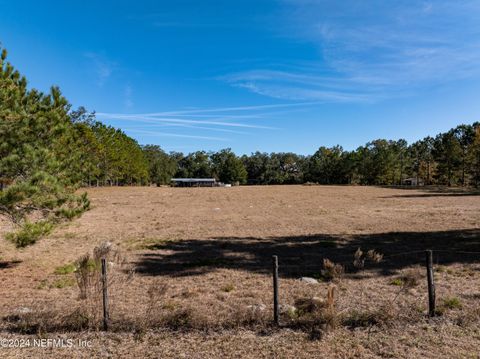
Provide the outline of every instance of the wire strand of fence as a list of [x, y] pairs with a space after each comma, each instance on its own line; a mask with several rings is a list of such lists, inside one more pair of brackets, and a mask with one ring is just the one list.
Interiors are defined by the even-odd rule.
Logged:
[[480, 256], [480, 252], [474, 251], [464, 251], [446, 250], [431, 250], [434, 252], [450, 253], [463, 254], [479, 254]]
[[383, 256], [383, 259], [399, 256], [408, 255], [418, 253], [425, 253], [425, 250], [418, 250], [414, 251], [410, 251], [398, 253]]

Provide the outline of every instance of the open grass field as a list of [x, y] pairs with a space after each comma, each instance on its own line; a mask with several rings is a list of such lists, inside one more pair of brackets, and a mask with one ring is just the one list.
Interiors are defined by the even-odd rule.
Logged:
[[[97, 188], [88, 190], [93, 208], [80, 218], [57, 229], [50, 236], [23, 250], [18, 250], [4, 240], [0, 244], [0, 338], [69, 338], [91, 340], [91, 348], [13, 348], [0, 348], [0, 357], [132, 357], [213, 358], [403, 357], [407, 358], [480, 357], [480, 195], [460, 190], [417, 189], [335, 186], [253, 186], [226, 188], [155, 188], [151, 187]], [[82, 307], [99, 308], [97, 300], [80, 300], [72, 264], [81, 256], [105, 241], [113, 242], [122, 258], [110, 270], [118, 275], [111, 288], [111, 310], [112, 332], [106, 333], [93, 329], [98, 318], [93, 313], [88, 324], [78, 317]], [[335, 286], [334, 314], [327, 318], [315, 319], [315, 313], [291, 312], [285, 305], [299, 306], [299, 298], [326, 298], [328, 286]], [[427, 298], [424, 251], [433, 248], [439, 316], [427, 319]], [[280, 257], [280, 302], [285, 309], [280, 330], [271, 326], [272, 297], [271, 258], [274, 254]], [[358, 248], [384, 254], [380, 263], [366, 260], [363, 269], [353, 266], [354, 254]], [[325, 258], [342, 265], [345, 271], [329, 282], [322, 265]], [[300, 281], [301, 277], [317, 278], [317, 285]], [[7, 222], [0, 222], [0, 235], [8, 231]], [[133, 276], [126, 273], [135, 269]]]

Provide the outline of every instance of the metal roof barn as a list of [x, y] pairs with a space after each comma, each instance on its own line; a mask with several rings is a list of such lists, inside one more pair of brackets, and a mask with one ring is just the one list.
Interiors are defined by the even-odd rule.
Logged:
[[216, 183], [216, 179], [214, 178], [172, 178], [171, 181], [174, 185], [174, 186], [183, 187], [213, 187]]

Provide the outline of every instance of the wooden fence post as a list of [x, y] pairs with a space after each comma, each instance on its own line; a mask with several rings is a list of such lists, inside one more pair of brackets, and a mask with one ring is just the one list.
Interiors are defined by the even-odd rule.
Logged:
[[426, 253], [426, 260], [427, 278], [428, 286], [429, 308], [429, 316], [434, 318], [435, 314], [435, 287], [433, 271], [433, 259], [432, 250], [427, 250]]
[[278, 326], [279, 324], [279, 301], [278, 294], [279, 296], [278, 289], [278, 258], [275, 254], [273, 257], [272, 255], [273, 269], [273, 302], [274, 306], [273, 310], [274, 318], [274, 324]]
[[102, 271], [102, 278], [103, 300], [103, 328], [106, 332], [108, 330], [109, 322], [108, 300], [107, 282], [107, 266], [106, 259], [102, 257], [101, 261]]

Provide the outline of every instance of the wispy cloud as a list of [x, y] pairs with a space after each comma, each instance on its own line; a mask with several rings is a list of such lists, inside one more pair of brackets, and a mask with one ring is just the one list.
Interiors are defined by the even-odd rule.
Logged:
[[[447, 8], [437, 9], [430, 4], [426, 13], [421, 7], [416, 13], [409, 9], [397, 9], [395, 15], [387, 11], [388, 16], [381, 16], [388, 21], [378, 21], [368, 25], [361, 23], [348, 27], [327, 21], [316, 25], [318, 40], [321, 44], [325, 61], [328, 66], [338, 73], [373, 86], [387, 86], [395, 90], [410, 87], [435, 85], [468, 77], [479, 75], [480, 43], [478, 36], [480, 26], [468, 21], [471, 16], [456, 9], [449, 9], [450, 14], [446, 14]], [[454, 30], [460, 23], [462, 30]], [[480, 15], [477, 10], [476, 17]]]
[[306, 68], [297, 72], [263, 69], [259, 69], [235, 73], [219, 77], [219, 79], [223, 80], [235, 87], [244, 88], [252, 92], [270, 97], [286, 100], [301, 101], [309, 100], [317, 103], [326, 102], [366, 102], [371, 101], [374, 96], [371, 89], [367, 90], [358, 91], [358, 87], [353, 85], [353, 79], [337, 78], [330, 76], [321, 75], [310, 72], [311, 69]]
[[126, 85], [124, 91], [124, 104], [127, 109], [132, 108], [134, 104], [132, 98], [132, 89], [130, 85]]
[[141, 122], [159, 123], [163, 122], [170, 123], [186, 124], [197, 125], [210, 125], [232, 127], [250, 128], [259, 129], [275, 129], [275, 128], [267, 126], [258, 125], [233, 122], [211, 121], [207, 120], [201, 120], [183, 119], [177, 118], [157, 117], [150, 115], [145, 115], [137, 114], [139, 115], [119, 114], [97, 113], [98, 116], [109, 119], [130, 120], [130, 121]]
[[149, 135], [151, 135], [163, 137], [173, 137], [182, 138], [199, 139], [204, 140], [221, 141], [223, 141], [221, 142], [230, 140], [226, 138], [214, 137], [206, 136], [190, 135], [186, 134], [170, 133], [159, 131], [140, 130], [138, 129], [129, 129], [128, 132], [144, 134]]
[[[267, 120], [272, 120], [272, 116], [276, 116], [277, 112], [267, 112], [271, 110], [276, 110], [283, 114], [290, 111], [289, 107], [294, 109], [319, 104], [316, 102], [293, 103], [261, 105], [192, 109], [146, 113], [110, 113], [100, 112], [96, 113], [98, 119], [123, 123], [122, 128], [131, 132], [147, 135], [152, 135], [198, 139], [203, 139], [215, 141], [226, 141], [226, 138], [208, 135], [208, 132], [220, 132], [243, 136], [252, 135], [251, 131], [274, 131], [280, 128], [269, 126], [257, 122]], [[176, 128], [179, 133], [164, 132], [156, 128]], [[207, 136], [202, 134], [207, 132]]]
[[[209, 127], [194, 125], [179, 123], [156, 123], [141, 121], [139, 122], [143, 122], [142, 128], [163, 128], [167, 127], [174, 128], [191, 129], [218, 132], [237, 134], [247, 135], [250, 133], [241, 131], [229, 129], [213, 127]], [[129, 127], [121, 127], [126, 129]]]
[[295, 101], [354, 102], [370, 102], [392, 97], [412, 95], [426, 89], [454, 81], [480, 77], [480, 3], [473, 1], [435, 1], [362, 2], [351, 0], [341, 1], [283, 0], [283, 10], [276, 18], [279, 26], [275, 26], [278, 35], [303, 43], [310, 43], [317, 47], [321, 55], [317, 60], [300, 60], [291, 64], [268, 63], [219, 76], [218, 79], [231, 85], [265, 96]]
[[112, 74], [114, 70], [117, 66], [116, 63], [109, 60], [103, 55], [93, 52], [88, 52], [83, 55], [90, 61], [92, 67], [92, 71], [93, 71], [96, 77], [97, 85], [101, 88], [104, 84]]
[[[201, 116], [197, 114], [210, 113], [218, 113], [241, 112], [274, 109], [294, 107], [300, 107], [314, 105], [316, 105], [320, 102], [311, 101], [309, 102], [290, 103], [286, 103], [263, 105], [254, 105], [246, 106], [228, 107], [208, 108], [206, 109], [202, 108], [185, 110], [167, 111], [151, 113], [139, 114], [131, 114], [126, 116], [179, 116], [190, 115]], [[240, 117], [237, 115], [225, 114], [224, 117]], [[254, 118], [257, 114], [245, 115]]]

